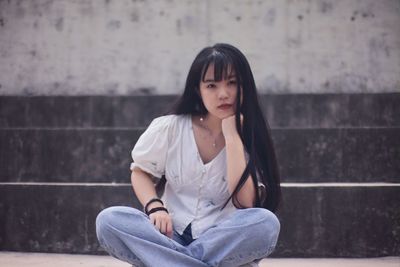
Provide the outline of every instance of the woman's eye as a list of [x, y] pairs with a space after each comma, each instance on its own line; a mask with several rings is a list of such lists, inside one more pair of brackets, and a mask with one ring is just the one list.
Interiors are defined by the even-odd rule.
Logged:
[[237, 84], [236, 80], [232, 80], [228, 82], [230, 83], [228, 84], [235, 85]]
[[215, 86], [215, 84], [209, 84], [205, 87], [210, 88], [214, 88]]

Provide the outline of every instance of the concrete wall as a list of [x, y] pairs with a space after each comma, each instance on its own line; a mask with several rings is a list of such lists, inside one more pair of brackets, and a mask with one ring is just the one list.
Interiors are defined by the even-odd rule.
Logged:
[[229, 42], [240, 48], [250, 60], [260, 92], [266, 93], [388, 92], [400, 92], [400, 0], [301, 0], [239, 1], [223, 0], [219, 1], [175, 0], [134, 1], [120, 0], [0, 0], [0, 95], [79, 95], [116, 94], [121, 95], [144, 94], [176, 94], [181, 92], [189, 66], [200, 49], [216, 42]]

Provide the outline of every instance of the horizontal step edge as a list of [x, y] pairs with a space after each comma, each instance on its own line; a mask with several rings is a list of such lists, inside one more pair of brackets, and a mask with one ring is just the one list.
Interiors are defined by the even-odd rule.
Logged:
[[[400, 183], [370, 182], [372, 183], [336, 183], [281, 183], [281, 187], [400, 187]], [[48, 182], [0, 182], [0, 186], [13, 186], [17, 185], [24, 186], [78, 186], [89, 187], [93, 186], [93, 187], [97, 186], [110, 187], [129, 187], [133, 186], [129, 183], [68, 183], [62, 182], [64, 183]]]

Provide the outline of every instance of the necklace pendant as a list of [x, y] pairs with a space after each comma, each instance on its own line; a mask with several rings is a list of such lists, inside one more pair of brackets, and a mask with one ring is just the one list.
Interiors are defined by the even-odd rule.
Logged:
[[216, 143], [214, 141], [213, 146], [214, 147], [216, 147]]

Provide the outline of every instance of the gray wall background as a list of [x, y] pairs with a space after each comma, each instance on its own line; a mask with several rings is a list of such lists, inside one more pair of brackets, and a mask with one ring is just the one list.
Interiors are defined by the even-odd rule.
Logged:
[[277, 0], [261, 1], [163, 0], [141, 1], [117, 0], [0, 0], [0, 95], [94, 95], [177, 94], [182, 91], [189, 66], [201, 48], [219, 42], [228, 42], [240, 48], [248, 58], [252, 67], [260, 93], [355, 93], [400, 92], [400, 0]]

